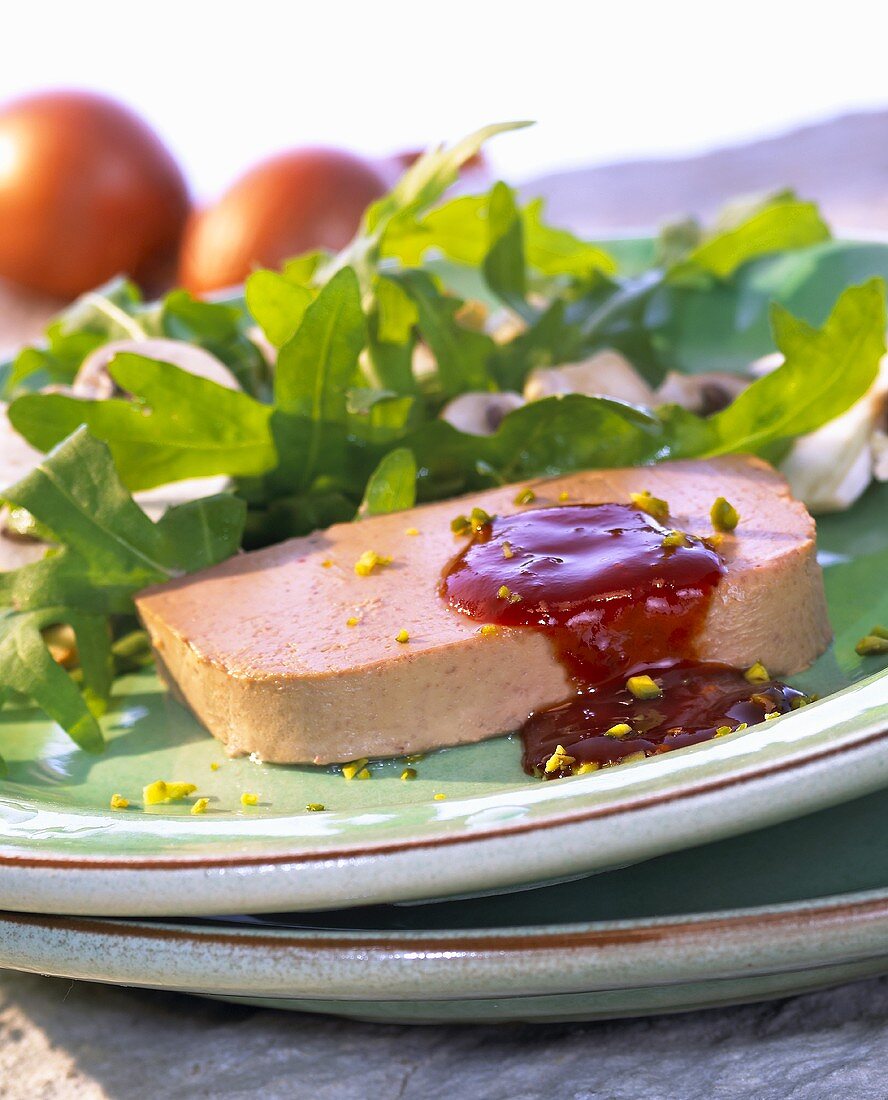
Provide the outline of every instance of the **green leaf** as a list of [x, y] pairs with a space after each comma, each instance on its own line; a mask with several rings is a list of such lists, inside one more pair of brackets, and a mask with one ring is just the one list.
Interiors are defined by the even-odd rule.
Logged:
[[232, 390], [169, 364], [131, 353], [120, 353], [110, 363], [109, 373], [124, 391], [133, 395], [133, 400], [115, 399], [100, 401], [78, 399], [59, 394], [24, 395], [9, 407], [9, 418], [16, 430], [36, 448], [46, 452], [84, 423], [93, 436], [108, 443], [124, 483], [135, 491], [184, 479], [216, 475], [245, 476], [261, 474], [275, 466], [276, 454], [270, 431], [271, 409], [243, 392]]
[[420, 331], [435, 357], [438, 375], [443, 393], [450, 396], [469, 390], [489, 390], [495, 386], [488, 366], [497, 349], [491, 338], [482, 333], [465, 328], [456, 321], [455, 316], [462, 303], [459, 299], [446, 296], [439, 292], [429, 274], [419, 270], [408, 270], [388, 276], [406, 291], [418, 309]]
[[252, 315], [272, 344], [278, 349], [291, 338], [298, 328], [305, 312], [313, 297], [311, 290], [305, 285], [292, 281], [284, 275], [268, 270], [260, 270], [251, 274], [246, 281], [245, 290], [246, 303]]
[[675, 452], [711, 455], [744, 451], [759, 452], [776, 442], [807, 434], [843, 413], [871, 387], [885, 351], [886, 312], [884, 280], [872, 279], [860, 286], [850, 287], [841, 294], [822, 328], [816, 329], [794, 317], [781, 306], [773, 305], [771, 315], [775, 340], [786, 361], [778, 369], [754, 382], [726, 409], [702, 422], [686, 413], [667, 412], [676, 438]]
[[537, 199], [530, 202], [523, 210], [524, 235], [527, 259], [530, 266], [546, 276], [571, 276], [585, 279], [595, 273], [611, 275], [616, 273], [617, 264], [614, 258], [602, 247], [578, 238], [567, 230], [550, 226], [543, 221], [544, 200]]
[[360, 516], [387, 514], [411, 508], [415, 505], [417, 465], [413, 453], [407, 448], [398, 448], [388, 453], [380, 462], [368, 480], [362, 504], [359, 512]]
[[245, 334], [250, 320], [245, 310], [236, 305], [219, 302], [208, 302], [195, 298], [184, 290], [173, 290], [163, 300], [160, 321], [163, 335], [195, 344], [217, 357], [232, 371], [243, 390], [255, 397], [266, 397], [269, 382], [268, 366], [260, 350]]
[[725, 280], [744, 264], [763, 255], [801, 248], [829, 239], [830, 233], [815, 204], [801, 201], [790, 195], [781, 195], [761, 206], [743, 209], [737, 219], [729, 219], [724, 227], [699, 243], [669, 270], [669, 279], [673, 282], [692, 280], [701, 273]]
[[497, 183], [491, 192], [488, 215], [489, 248], [483, 262], [483, 270], [486, 282], [499, 299], [528, 321], [535, 317], [535, 311], [529, 307], [526, 298], [527, 288], [526, 281], [523, 227], [513, 192], [505, 183]]
[[342, 425], [347, 421], [347, 390], [357, 372], [358, 358], [366, 340], [366, 326], [361, 304], [359, 285], [353, 269], [346, 267], [337, 272], [307, 309], [299, 329], [280, 351], [275, 382], [276, 407], [272, 425], [280, 458], [280, 469], [275, 476], [278, 483], [304, 488], [310, 485], [322, 460], [341, 463], [344, 432], [330, 430], [331, 426]]
[[407, 344], [419, 319], [418, 310], [411, 298], [397, 282], [379, 276], [374, 283], [374, 295], [377, 315], [376, 338], [383, 343], [402, 345]]

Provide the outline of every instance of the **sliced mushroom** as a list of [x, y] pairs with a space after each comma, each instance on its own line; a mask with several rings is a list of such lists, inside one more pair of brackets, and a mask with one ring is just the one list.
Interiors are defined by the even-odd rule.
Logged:
[[654, 392], [625, 357], [614, 349], [605, 349], [578, 363], [565, 364], [552, 368], [538, 368], [532, 371], [525, 384], [524, 395], [526, 400], [532, 401], [555, 395], [575, 393], [613, 398], [637, 405], [650, 406], [656, 402]]
[[724, 409], [750, 384], [750, 379], [741, 375], [719, 372], [709, 372], [693, 375], [686, 375], [675, 372], [669, 372], [657, 392], [656, 399], [659, 404], [677, 404], [699, 415], [708, 416]]
[[469, 434], [485, 436], [493, 434], [508, 413], [525, 404], [521, 394], [506, 391], [497, 393], [481, 392], [471, 392], [460, 395], [449, 402], [441, 412], [441, 417], [459, 430]]

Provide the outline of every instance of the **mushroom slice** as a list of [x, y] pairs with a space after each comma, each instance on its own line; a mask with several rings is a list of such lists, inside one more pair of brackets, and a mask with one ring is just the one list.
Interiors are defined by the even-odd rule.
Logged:
[[468, 434], [486, 436], [495, 433], [503, 419], [508, 413], [526, 403], [519, 393], [505, 392], [471, 392], [460, 395], [450, 401], [441, 412], [441, 417], [459, 430]]
[[651, 406], [656, 402], [654, 392], [625, 357], [614, 349], [605, 349], [578, 363], [563, 364], [552, 368], [538, 368], [532, 371], [525, 384], [524, 395], [526, 400], [533, 401], [554, 395], [576, 393], [592, 396], [608, 397], [638, 405]]
[[677, 404], [699, 415], [707, 416], [726, 408], [750, 383], [750, 379], [741, 375], [719, 372], [708, 372], [692, 375], [669, 372], [656, 393], [657, 402], [663, 404]]

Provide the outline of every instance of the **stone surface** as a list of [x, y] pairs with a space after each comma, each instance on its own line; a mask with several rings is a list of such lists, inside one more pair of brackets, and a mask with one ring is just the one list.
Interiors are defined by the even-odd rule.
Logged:
[[[182, 996], [118, 989], [26, 975], [0, 974], [0, 1096], [6, 1100], [105, 1100], [154, 1094], [170, 1100], [310, 1097], [314, 1100], [540, 1100], [818, 1100], [888, 1097], [888, 977], [778, 1002], [676, 1016], [583, 1025], [403, 1028], [232, 1007]], [[888, 228], [888, 111], [820, 124], [782, 138], [684, 160], [618, 165], [547, 179], [551, 215], [590, 230], [648, 226], [673, 214], [693, 210], [706, 213], [735, 193], [791, 184], [820, 201], [841, 227]], [[49, 305], [0, 287], [0, 344], [36, 331]]]
[[206, 1098], [282, 1100], [304, 1096], [320, 1100], [494, 1100], [824, 1100], [884, 1098], [888, 1092], [888, 978], [857, 983], [839, 989], [766, 1004], [667, 1017], [579, 1025], [438, 1027], [407, 1029], [227, 1006], [182, 996], [119, 989], [9, 973], [0, 979], [0, 1096], [14, 1100], [63, 1097], [67, 1100], [115, 1100], [154, 1093], [168, 1100]]

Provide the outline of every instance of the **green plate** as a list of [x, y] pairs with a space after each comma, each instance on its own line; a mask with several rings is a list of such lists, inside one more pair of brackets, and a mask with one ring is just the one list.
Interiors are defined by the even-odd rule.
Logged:
[[690, 1009], [787, 995], [888, 971], [888, 849], [883, 841], [888, 794], [880, 792], [789, 823], [561, 885], [481, 899], [213, 921], [159, 922], [0, 914], [0, 965], [72, 978], [174, 990], [278, 1008], [327, 1013], [385, 1022], [433, 1023], [585, 1019]]
[[[590, 775], [543, 783], [524, 776], [514, 737], [433, 753], [419, 764], [415, 782], [401, 782], [402, 760], [375, 766], [371, 782], [347, 782], [334, 771], [225, 760], [219, 747], [148, 673], [121, 681], [104, 726], [110, 746], [102, 757], [85, 756], [37, 712], [9, 707], [0, 712], [0, 751], [11, 767], [0, 791], [0, 907], [12, 910], [79, 914], [166, 915], [306, 909], [478, 893], [609, 868], [767, 825], [888, 786], [888, 680], [885, 659], [857, 658], [853, 644], [877, 621], [888, 623], [888, 485], [879, 485], [846, 514], [824, 518], [818, 530], [836, 644], [796, 684], [825, 698], [805, 709], [731, 737]], [[712, 347], [723, 348], [725, 360], [768, 350], [760, 324], [768, 294], [782, 296], [816, 322], [837, 289], [874, 271], [888, 273], [888, 247], [834, 242], [792, 257], [748, 265], [708, 315], [687, 291], [675, 330], [660, 335], [693, 368]], [[158, 778], [192, 782], [210, 802], [207, 814], [192, 817], [186, 804], [110, 811], [111, 794], [119, 793], [139, 803], [143, 785]], [[256, 793], [258, 805], [242, 807], [241, 794]], [[306, 812], [308, 803], [323, 803], [325, 812]]]

